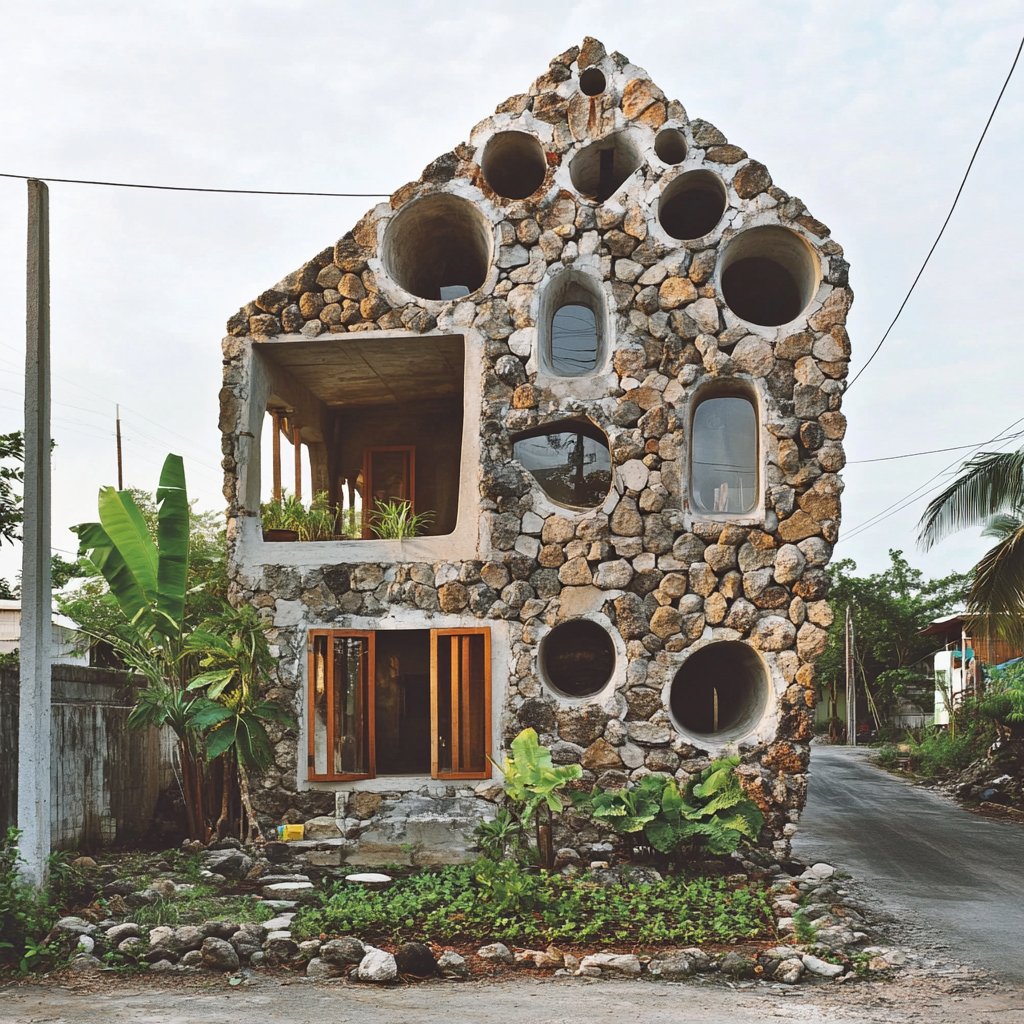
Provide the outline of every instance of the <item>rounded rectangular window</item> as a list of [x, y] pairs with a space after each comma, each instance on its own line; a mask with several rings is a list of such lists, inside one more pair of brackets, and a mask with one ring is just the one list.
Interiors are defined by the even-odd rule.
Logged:
[[691, 499], [694, 509], [705, 512], [741, 514], [754, 510], [758, 500], [758, 435], [754, 404], [745, 397], [711, 397], [698, 404], [693, 417], [691, 452]]
[[574, 376], [593, 371], [597, 368], [599, 343], [598, 327], [594, 311], [588, 306], [576, 303], [563, 305], [553, 313], [551, 324], [550, 346], [551, 368], [556, 374], [567, 376]]
[[609, 447], [602, 432], [594, 426], [563, 423], [516, 440], [514, 444], [514, 456], [524, 468], [531, 473], [547, 496], [555, 502], [573, 508], [587, 509], [599, 506], [606, 500], [611, 484], [611, 464]]

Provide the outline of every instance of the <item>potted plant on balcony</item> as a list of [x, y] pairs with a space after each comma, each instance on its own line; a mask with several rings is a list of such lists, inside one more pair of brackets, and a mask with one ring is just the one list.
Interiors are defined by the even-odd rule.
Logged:
[[287, 491], [282, 491], [280, 500], [261, 504], [260, 509], [264, 541], [295, 541], [299, 539], [298, 519], [305, 510], [299, 500], [292, 495], [288, 495]]

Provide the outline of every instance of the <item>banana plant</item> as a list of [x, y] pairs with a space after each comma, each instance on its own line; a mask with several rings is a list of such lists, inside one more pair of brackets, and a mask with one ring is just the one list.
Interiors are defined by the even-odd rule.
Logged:
[[79, 556], [87, 559], [103, 576], [126, 621], [108, 630], [82, 630], [92, 638], [110, 643], [122, 660], [148, 681], [127, 721], [133, 727], [168, 725], [176, 734], [190, 837], [205, 840], [203, 802], [201, 733], [192, 719], [192, 702], [185, 690], [189, 673], [184, 641], [187, 630], [185, 612], [189, 558], [189, 505], [182, 457], [171, 454], [164, 462], [156, 495], [158, 505], [155, 542], [130, 491], [106, 487], [100, 489], [98, 503], [99, 521], [71, 527], [79, 537]]
[[[527, 727], [511, 742], [512, 758], [506, 757], [501, 766], [492, 761], [505, 777], [504, 788], [510, 800], [522, 806], [521, 820], [528, 823], [531, 818], [535, 821], [538, 849], [546, 865], [550, 870], [553, 860], [551, 834], [553, 813], [560, 813], [564, 807], [560, 792], [568, 783], [582, 777], [582, 767], [576, 763], [554, 767], [549, 749], [540, 745], [536, 731]], [[546, 823], [541, 822], [541, 810], [546, 811]]]

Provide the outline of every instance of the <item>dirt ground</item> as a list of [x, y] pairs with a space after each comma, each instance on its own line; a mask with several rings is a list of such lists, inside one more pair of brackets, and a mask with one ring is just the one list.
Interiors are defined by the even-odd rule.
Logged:
[[791, 989], [774, 989], [768, 986], [730, 987], [720, 981], [673, 984], [575, 979], [445, 982], [379, 987], [336, 981], [315, 984], [302, 978], [256, 975], [232, 988], [224, 977], [168, 984], [164, 979], [111, 978], [19, 983], [0, 991], [0, 1024], [93, 1024], [97, 1021], [142, 1024], [252, 1024], [253, 1020], [291, 1024], [328, 1019], [334, 1024], [446, 1024], [453, 1019], [463, 1024], [576, 1024], [607, 1020], [653, 1024], [750, 1024], [775, 1018], [817, 1024], [919, 1021], [934, 1024], [1024, 1023], [1024, 989], [965, 974], [884, 983], [807, 984]]

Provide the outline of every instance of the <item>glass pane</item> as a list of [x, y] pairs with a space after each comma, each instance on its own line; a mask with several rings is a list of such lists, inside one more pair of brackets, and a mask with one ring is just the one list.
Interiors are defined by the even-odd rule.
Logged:
[[438, 707], [438, 774], [457, 773], [487, 773], [487, 753], [486, 693], [487, 675], [485, 637], [480, 634], [444, 635], [437, 637]]
[[571, 376], [595, 370], [597, 365], [598, 335], [595, 313], [589, 307], [577, 304], [569, 304], [561, 307], [553, 314], [551, 326], [551, 365], [555, 373]]
[[757, 503], [757, 431], [754, 407], [747, 399], [733, 397], [711, 398], [701, 403], [694, 414], [691, 475], [691, 496], [694, 507], [703, 511], [737, 513], [750, 512]]
[[311, 697], [313, 716], [312, 730], [313, 734], [313, 753], [314, 757], [313, 774], [324, 775], [328, 772], [328, 740], [327, 731], [329, 714], [327, 696], [327, 659], [328, 641], [327, 637], [315, 637], [313, 643], [313, 666], [312, 693]]
[[601, 505], [607, 496], [611, 485], [611, 466], [609, 449], [605, 443], [578, 432], [558, 431], [523, 439], [514, 443], [514, 456], [536, 479], [544, 491], [553, 501], [572, 507], [591, 508]]
[[334, 637], [334, 743], [332, 772], [348, 774], [369, 774], [369, 760], [368, 682], [369, 678], [369, 640], [365, 637]]
[[390, 630], [377, 632], [375, 638], [374, 710], [375, 730], [375, 775], [425, 775], [430, 773], [430, 633], [426, 630]]

